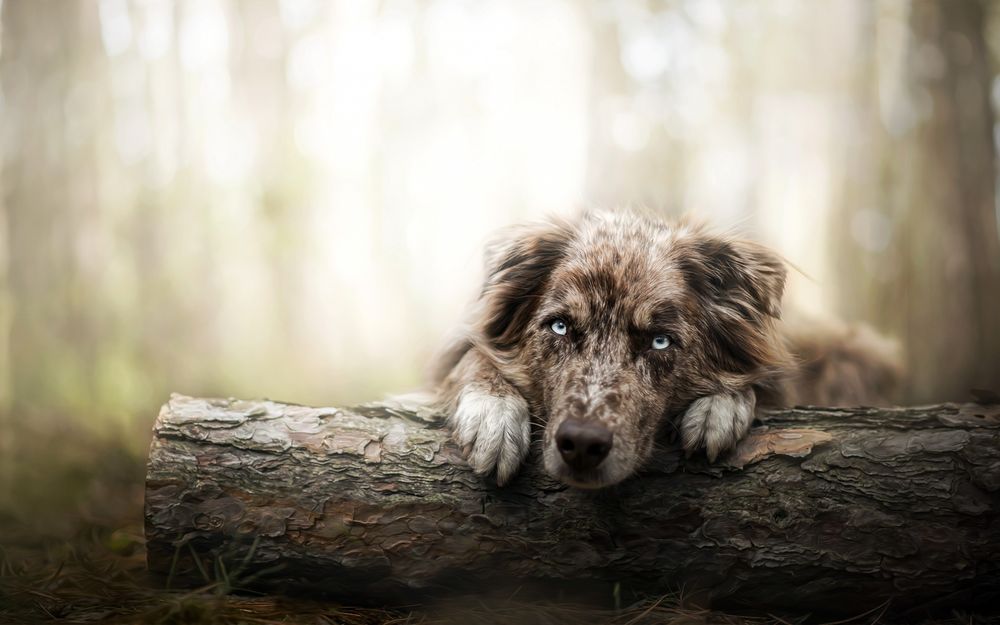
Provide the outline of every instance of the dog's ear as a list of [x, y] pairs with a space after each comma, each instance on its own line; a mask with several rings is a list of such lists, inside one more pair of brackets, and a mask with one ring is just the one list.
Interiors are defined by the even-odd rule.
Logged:
[[774, 320], [780, 317], [781, 303], [787, 270], [784, 261], [776, 253], [761, 245], [752, 242], [698, 233], [680, 247], [678, 264], [698, 298], [700, 306], [706, 313], [705, 330], [711, 341], [712, 354], [725, 369], [745, 373], [778, 367], [788, 358], [774, 327]]
[[754, 317], [758, 312], [776, 318], [780, 317], [781, 303], [787, 271], [784, 262], [776, 253], [761, 245], [749, 241], [702, 235], [694, 243], [697, 252], [704, 260], [702, 267], [703, 289], [720, 300], [728, 302], [742, 317]]
[[547, 222], [521, 226], [505, 231], [486, 248], [486, 278], [480, 301], [479, 327], [484, 337], [496, 348], [505, 349], [517, 344], [537, 306], [537, 300], [553, 269], [565, 255], [567, 244], [571, 236], [571, 228], [568, 224], [554, 220]]

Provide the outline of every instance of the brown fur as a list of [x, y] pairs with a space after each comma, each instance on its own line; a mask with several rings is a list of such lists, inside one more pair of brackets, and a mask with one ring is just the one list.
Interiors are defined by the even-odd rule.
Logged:
[[781, 404], [825, 406], [866, 405], [870, 406], [887, 405], [895, 400], [903, 373], [902, 357], [898, 343], [881, 336], [865, 324], [849, 325], [830, 319], [795, 319], [784, 324], [782, 334], [786, 344], [796, 357], [796, 366], [786, 372], [781, 381]]
[[[456, 435], [477, 472], [496, 473], [499, 483], [509, 480], [525, 457], [530, 439], [529, 416], [542, 429], [544, 468], [556, 478], [577, 486], [598, 487], [624, 480], [649, 458], [658, 431], [665, 424], [676, 424], [689, 451], [704, 447], [711, 458], [735, 445], [749, 427], [757, 400], [781, 404], [785, 397], [822, 399], [840, 403], [881, 397], [896, 371], [865, 345], [870, 337], [839, 335], [832, 341], [802, 333], [784, 335], [778, 321], [786, 272], [783, 260], [762, 245], [713, 234], [691, 223], [669, 224], [629, 213], [590, 212], [572, 221], [557, 220], [511, 229], [487, 249], [487, 278], [465, 329], [440, 359], [437, 388]], [[596, 468], [574, 469], [563, 462], [553, 438], [565, 420], [597, 424], [614, 434], [610, 453]], [[799, 372], [788, 349], [800, 347], [807, 359]], [[669, 348], [652, 349], [656, 336], [669, 337]], [[880, 370], [875, 390], [865, 371]], [[558, 319], [569, 329], [563, 336], [552, 330]]]

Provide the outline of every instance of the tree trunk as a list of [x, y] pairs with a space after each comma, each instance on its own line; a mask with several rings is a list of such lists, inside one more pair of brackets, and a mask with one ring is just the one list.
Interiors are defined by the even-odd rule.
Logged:
[[[860, 73], [854, 93], [858, 120], [845, 134], [857, 138], [846, 156], [848, 174], [843, 202], [829, 225], [837, 244], [832, 248], [831, 265], [836, 267], [838, 317], [871, 321], [883, 332], [898, 337], [905, 348], [907, 371], [903, 392], [904, 402], [925, 402], [962, 399], [970, 387], [990, 387], [1000, 380], [1000, 256], [1000, 237], [995, 192], [997, 174], [993, 133], [995, 122], [989, 99], [993, 77], [989, 65], [987, 25], [991, 4], [980, 0], [925, 0], [906, 4], [908, 15], [894, 25], [906, 34], [903, 65], [897, 71], [854, 64]], [[887, 56], [878, 35], [881, 21], [892, 26], [894, 21], [880, 19], [875, 2], [864, 41], [877, 42], [868, 58], [869, 65]]]
[[1000, 599], [1000, 406], [951, 405], [904, 409], [800, 409], [772, 412], [735, 453], [714, 465], [667, 448], [641, 476], [600, 492], [570, 489], [546, 477], [533, 458], [514, 483], [502, 489], [471, 473], [432, 413], [392, 402], [349, 409], [313, 408], [262, 401], [208, 400], [175, 395], [162, 409], [155, 425], [148, 470], [145, 514], [149, 568], [178, 586], [221, 580], [231, 585], [300, 592], [321, 592], [355, 604], [411, 601], [439, 594], [513, 587], [570, 590], [610, 598], [613, 590], [660, 594], [680, 589], [712, 606], [856, 613], [891, 599], [892, 610], [981, 606]]
[[107, 272], [105, 234], [99, 228], [103, 208], [100, 182], [106, 149], [106, 112], [111, 106], [107, 93], [106, 60], [101, 42], [98, 4], [95, 0], [67, 1], [2, 2], [3, 53], [0, 57], [0, 90], [3, 94], [0, 164], [4, 180], [2, 205], [7, 229], [10, 319], [9, 324], [9, 402], [14, 412], [26, 413], [39, 404], [69, 410], [92, 403], [102, 362], [96, 362], [99, 347], [108, 344], [108, 315], [101, 312], [106, 298], [100, 278]]

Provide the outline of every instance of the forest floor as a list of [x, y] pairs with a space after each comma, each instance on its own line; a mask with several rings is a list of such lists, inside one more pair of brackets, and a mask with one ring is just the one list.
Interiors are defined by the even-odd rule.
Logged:
[[[617, 610], [599, 610], [572, 605], [508, 600], [486, 604], [472, 599], [446, 606], [409, 606], [380, 609], [351, 607], [333, 603], [235, 592], [229, 584], [215, 582], [193, 590], [168, 590], [145, 574], [142, 506], [145, 457], [141, 452], [130, 451], [128, 444], [39, 420], [17, 422], [0, 419], [0, 436], [14, 436], [0, 468], [0, 564], [0, 624], [68, 623], [207, 624], [291, 624], [330, 625], [511, 623], [518, 625], [558, 625], [574, 623], [625, 625], [734, 623], [745, 624], [822, 622], [804, 615], [735, 616], [686, 606], [679, 597], [655, 597]], [[992, 619], [958, 613], [934, 623], [941, 625], [1000, 623]], [[879, 611], [841, 621], [837, 624], [884, 622]]]

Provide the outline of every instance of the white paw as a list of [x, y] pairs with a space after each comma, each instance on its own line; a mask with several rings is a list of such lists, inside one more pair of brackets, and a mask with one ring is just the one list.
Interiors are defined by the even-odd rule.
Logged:
[[460, 396], [457, 409], [450, 421], [455, 440], [463, 447], [469, 464], [478, 474], [487, 474], [495, 471], [497, 483], [503, 485], [516, 473], [528, 452], [530, 444], [530, 422], [527, 402], [518, 395], [495, 396], [472, 390], [465, 390]]
[[754, 419], [755, 393], [750, 389], [736, 393], [725, 393], [703, 397], [693, 402], [683, 417], [681, 424], [681, 434], [684, 447], [689, 455], [702, 446], [705, 447], [709, 461], [714, 461], [719, 454], [733, 448], [746, 435]]

